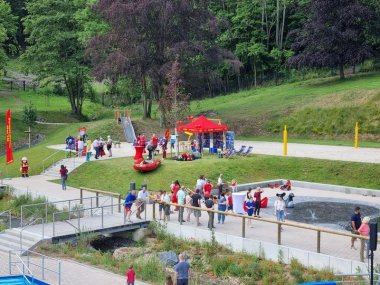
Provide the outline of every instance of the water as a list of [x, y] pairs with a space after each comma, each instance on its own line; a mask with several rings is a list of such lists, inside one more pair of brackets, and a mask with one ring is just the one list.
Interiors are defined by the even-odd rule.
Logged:
[[317, 201], [311, 201], [299, 202], [295, 201], [295, 207], [293, 208], [287, 209], [287, 214], [286, 218], [293, 221], [310, 224], [349, 230], [351, 222], [351, 217], [354, 211], [355, 207], [359, 206], [361, 209], [362, 217], [369, 216], [375, 219], [380, 217], [380, 209], [373, 206], [350, 202], [339, 202]]
[[23, 276], [3, 276], [5, 277], [0, 277], [0, 285], [23, 285], [27, 284], [42, 285], [49, 285], [48, 283], [41, 281], [37, 279], [34, 279], [29, 276], [26, 276], [29, 281], [29, 282], [26, 281]]

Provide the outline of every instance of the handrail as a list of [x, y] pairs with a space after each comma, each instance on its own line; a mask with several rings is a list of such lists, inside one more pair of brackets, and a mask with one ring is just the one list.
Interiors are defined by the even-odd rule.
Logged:
[[43, 174], [45, 171], [45, 161], [59, 153], [63, 151], [61, 150], [59, 150], [55, 152], [44, 159], [42, 160], [43, 166]]
[[[155, 220], [155, 203], [161, 203], [173, 206], [185, 208], [207, 212], [211, 212], [219, 214], [223, 214], [227, 216], [242, 218], [242, 237], [245, 238], [245, 221], [246, 219], [264, 222], [275, 224], [277, 224], [277, 244], [281, 245], [281, 226], [284, 225], [303, 229], [315, 231], [317, 232], [317, 253], [320, 253], [321, 233], [325, 233], [354, 238], [361, 240], [362, 244], [360, 252], [360, 260], [364, 262], [364, 242], [369, 239], [369, 237], [348, 233], [340, 231], [311, 226], [300, 223], [290, 221], [282, 222], [272, 219], [260, 218], [239, 214], [222, 211], [214, 210], [209, 209], [200, 207], [196, 207], [168, 202], [161, 202], [154, 199], [153, 206], [153, 219]], [[376, 241], [380, 242], [380, 238]], [[182, 222], [179, 223], [182, 224]]]
[[34, 220], [21, 229], [20, 234], [20, 250], [22, 250], [22, 234], [24, 230], [30, 226], [34, 225], [35, 223], [36, 222], [40, 220], [42, 221], [42, 239], [44, 239], [44, 222], [43, 218], [38, 218]]
[[9, 215], [9, 229], [11, 229], [12, 219], [11, 221], [12, 217], [11, 214], [11, 210], [5, 210], [7, 211], [0, 212], [0, 216], [3, 216], [1, 215], [8, 212], [9, 213], [8, 217]]
[[[84, 199], [83, 198], [83, 191], [93, 192], [96, 193], [96, 198], [97, 196], [96, 202], [96, 206], [99, 206], [99, 201], [98, 196], [99, 198], [99, 193], [102, 194], [103, 194], [106, 196], [116, 197], [118, 200], [119, 207], [118, 208], [118, 212], [121, 212], [121, 208], [120, 206], [122, 197], [120, 193], [110, 192], [102, 190], [92, 189], [93, 188], [80, 187], [80, 200]], [[82, 201], [81, 204], [83, 204]]]
[[[15, 254], [16, 256], [20, 261], [18, 262], [12, 262], [11, 257], [12, 256], [11, 253], [13, 251], [9, 251], [9, 256], [10, 262], [9, 260], [10, 269], [9, 267], [10, 273], [12, 276], [11, 269], [12, 268], [11, 266], [13, 263], [17, 267], [20, 273], [22, 273], [24, 279], [30, 284], [33, 284], [34, 282], [34, 276], [32, 272], [29, 267], [25, 264], [21, 257], [17, 254]], [[28, 273], [31, 275], [33, 282], [33, 283], [30, 282], [26, 277], [25, 273], [24, 268], [26, 268]], [[18, 267], [17, 263], [21, 263], [23, 266], [23, 270], [22, 270]]]

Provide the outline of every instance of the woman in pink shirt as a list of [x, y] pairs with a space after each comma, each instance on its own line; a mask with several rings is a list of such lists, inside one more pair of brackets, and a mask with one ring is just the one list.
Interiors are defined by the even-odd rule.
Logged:
[[[370, 221], [370, 217], [367, 216], [363, 218], [362, 223], [358, 230], [361, 236], [369, 237], [370, 231], [369, 223]], [[368, 259], [369, 249], [369, 240], [365, 240], [366, 252], [366, 256]]]

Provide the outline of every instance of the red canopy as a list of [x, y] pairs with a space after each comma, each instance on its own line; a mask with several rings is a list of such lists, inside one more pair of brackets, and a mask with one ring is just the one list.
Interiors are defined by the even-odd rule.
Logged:
[[205, 117], [201, 116], [189, 124], [182, 126], [178, 126], [177, 129], [180, 132], [186, 132], [184, 131], [195, 133], [202, 133], [219, 132], [223, 132], [228, 130], [228, 129], [227, 125], [217, 124], [209, 120]]

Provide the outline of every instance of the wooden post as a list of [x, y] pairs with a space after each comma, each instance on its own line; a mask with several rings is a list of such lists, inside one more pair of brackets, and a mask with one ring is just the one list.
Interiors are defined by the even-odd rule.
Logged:
[[281, 227], [281, 223], [278, 223], [278, 242], [277, 240], [278, 245], [281, 245], [281, 232], [282, 228]]
[[246, 218], [244, 216], [242, 219], [242, 237], [245, 238], [245, 222]]
[[321, 232], [319, 231], [317, 231], [317, 253], [320, 253], [320, 249], [321, 239]]
[[155, 204], [156, 204], [154, 200], [153, 203], [153, 220], [156, 220], [156, 216], [155, 207], [156, 209]]

